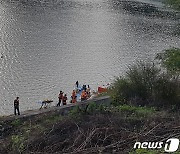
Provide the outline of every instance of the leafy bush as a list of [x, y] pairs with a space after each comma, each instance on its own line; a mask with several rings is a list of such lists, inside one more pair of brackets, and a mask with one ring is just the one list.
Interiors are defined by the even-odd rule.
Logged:
[[180, 49], [178, 48], [173, 48], [169, 49], [164, 51], [166, 52], [157, 54], [156, 59], [160, 60], [160, 61], [163, 67], [164, 66], [166, 68], [168, 72], [172, 74], [179, 75], [180, 73]]
[[154, 63], [148, 63], [138, 62], [138, 63], [130, 67], [125, 76], [123, 78], [122, 76], [115, 79], [114, 84], [113, 82], [109, 90], [109, 93], [112, 97], [116, 103], [121, 103], [119, 104], [127, 103], [141, 105], [151, 105], [160, 106], [179, 105], [180, 99], [178, 95], [180, 90], [179, 91], [178, 81], [173, 79], [172, 78], [169, 74], [162, 73], [160, 69], [155, 66]]

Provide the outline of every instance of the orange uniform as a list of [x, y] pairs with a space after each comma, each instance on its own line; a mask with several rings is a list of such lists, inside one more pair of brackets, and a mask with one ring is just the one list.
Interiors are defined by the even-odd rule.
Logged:
[[87, 94], [85, 90], [83, 90], [81, 94], [81, 101], [88, 99], [87, 98]]
[[77, 96], [73, 97], [72, 98], [72, 103], [76, 103], [77, 101]]

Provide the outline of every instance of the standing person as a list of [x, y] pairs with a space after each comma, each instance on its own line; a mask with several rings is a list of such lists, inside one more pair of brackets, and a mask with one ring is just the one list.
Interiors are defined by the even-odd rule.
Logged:
[[77, 91], [73, 90], [71, 98], [71, 100], [72, 98], [71, 103], [76, 103], [77, 101], [76, 97], [77, 99], [76, 92]]
[[59, 98], [59, 102], [58, 102], [57, 106], [60, 106], [61, 102], [63, 98], [63, 92], [61, 90], [58, 97]]
[[81, 101], [83, 101], [87, 99], [87, 94], [85, 90], [83, 90], [81, 94]]
[[62, 99], [63, 105], [64, 105], [68, 104], [66, 103], [67, 99], [67, 94], [65, 94]]
[[70, 102], [75, 103], [77, 102], [77, 96], [72, 97], [71, 95], [72, 101]]
[[79, 86], [79, 82], [77, 80], [76, 83], [75, 82], [77, 89]]
[[19, 108], [19, 97], [17, 97], [14, 101], [14, 113], [16, 116], [16, 109], [18, 113], [18, 115], [20, 115]]
[[72, 95], [72, 97], [75, 97], [76, 96], [76, 92], [77, 91], [73, 90]]
[[87, 98], [90, 98], [91, 95], [90, 90], [90, 86], [88, 84], [88, 87], [86, 91], [87, 93]]

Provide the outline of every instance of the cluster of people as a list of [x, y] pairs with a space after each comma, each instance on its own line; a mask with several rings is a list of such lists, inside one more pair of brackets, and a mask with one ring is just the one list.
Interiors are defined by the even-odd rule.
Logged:
[[[78, 81], [74, 84], [76, 84], [76, 90], [75, 88], [72, 92], [71, 99], [70, 103], [76, 103], [77, 101], [77, 95], [79, 92], [81, 100], [81, 101], [88, 100], [86, 99], [90, 98], [91, 95], [90, 90], [90, 86], [88, 85], [89, 86], [84, 85], [81, 87], [79, 87], [79, 85]], [[63, 93], [61, 90], [58, 97], [59, 98], [59, 102], [58, 102], [57, 106], [60, 106], [60, 104], [65, 105], [67, 104], [67, 94], [63, 95]]]
[[59, 100], [57, 106], [60, 106], [61, 102], [64, 106], [65, 105], [67, 104], [67, 94], [63, 95], [64, 94], [61, 90], [58, 97]]
[[88, 100], [86, 99], [90, 98], [91, 93], [90, 95], [90, 89], [89, 84], [87, 88], [86, 85], [83, 85], [82, 90], [81, 97], [81, 101]]
[[[78, 92], [81, 99], [81, 101], [88, 100], [86, 99], [90, 98], [91, 95], [90, 90], [90, 86], [88, 85], [89, 86], [84, 85], [81, 87], [79, 87], [79, 85], [78, 81], [74, 84], [76, 84], [76, 89], [72, 91], [71, 100], [70, 102], [72, 103], [76, 103], [77, 101], [77, 96]], [[60, 91], [58, 98], [59, 100], [57, 105], [55, 106], [60, 106], [62, 103], [62, 105], [66, 105], [67, 103], [68, 97], [67, 99], [67, 94], [63, 94], [65, 93], [62, 91]], [[14, 101], [14, 113], [16, 116], [16, 110], [19, 116], [20, 115], [19, 106], [19, 97], [17, 97]], [[51, 100], [44, 100], [42, 103], [42, 105], [40, 109], [41, 109], [44, 104], [47, 105], [47, 103], [50, 103], [54, 101]]]

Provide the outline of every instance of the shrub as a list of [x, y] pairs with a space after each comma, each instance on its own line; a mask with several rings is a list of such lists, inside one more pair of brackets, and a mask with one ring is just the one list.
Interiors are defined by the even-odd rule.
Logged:
[[149, 98], [149, 96], [152, 96], [153, 91], [153, 87], [156, 80], [160, 73], [160, 69], [157, 68], [153, 63], [149, 63], [137, 62], [138, 63], [130, 67], [128, 71], [126, 76], [129, 81], [130, 81], [132, 92], [131, 96], [134, 97], [138, 97], [143, 99], [144, 100]]
[[178, 48], [170, 48], [172, 49], [168, 49], [164, 51], [166, 52], [157, 54], [156, 59], [160, 60], [160, 62], [162, 65], [162, 66], [166, 68], [168, 72], [174, 75], [179, 75], [180, 73], [180, 49]]
[[180, 90], [179, 91], [178, 81], [171, 78], [172, 77], [168, 74], [162, 73], [160, 69], [155, 66], [154, 63], [148, 63], [138, 62], [138, 63], [130, 67], [125, 76], [116, 78], [114, 82], [111, 86], [109, 90], [109, 94], [110, 94], [115, 102], [120, 104], [127, 103], [141, 105], [153, 105], [160, 106], [179, 105], [180, 99], [178, 95]]

